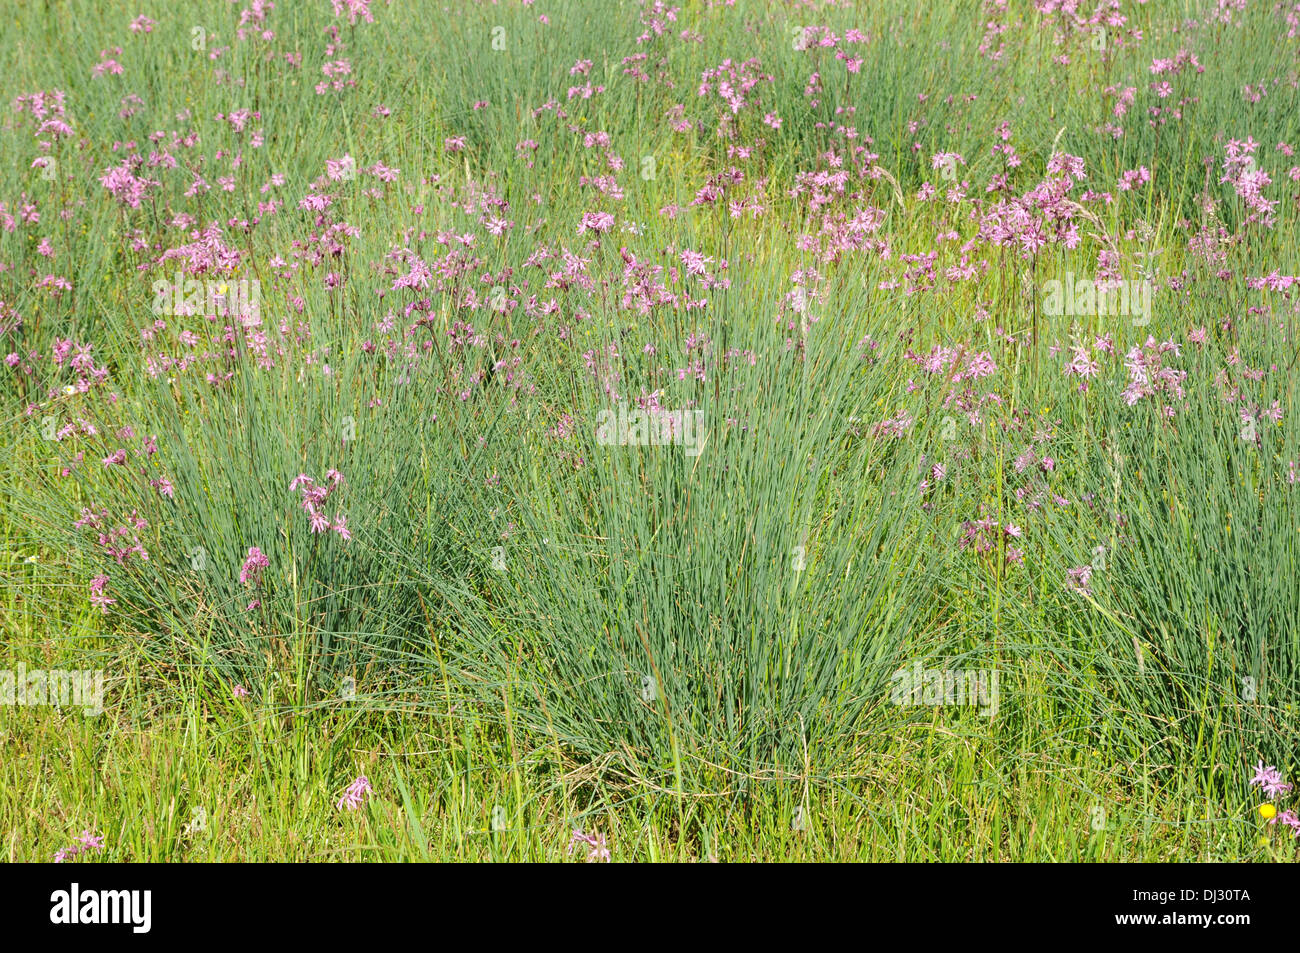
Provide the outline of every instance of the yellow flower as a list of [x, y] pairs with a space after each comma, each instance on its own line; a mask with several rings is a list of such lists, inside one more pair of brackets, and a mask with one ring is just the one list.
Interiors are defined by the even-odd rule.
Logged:
[[1276, 807], [1270, 803], [1266, 803], [1259, 806], [1258, 811], [1261, 817], [1267, 820], [1273, 819], [1277, 813]]

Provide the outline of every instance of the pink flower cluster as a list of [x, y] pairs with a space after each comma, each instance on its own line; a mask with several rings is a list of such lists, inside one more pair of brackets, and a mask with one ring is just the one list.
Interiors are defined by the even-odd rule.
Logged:
[[117, 603], [115, 599], [109, 597], [106, 593], [106, 589], [109, 582], [109, 575], [101, 574], [94, 577], [90, 583], [91, 594], [90, 601], [93, 606], [100, 609], [101, 613], [107, 614], [107, 607]]
[[[147, 528], [149, 524], [133, 510], [127, 521], [130, 525], [119, 525], [106, 532], [100, 532], [97, 539], [100, 546], [121, 565], [125, 565], [132, 555], [138, 555], [142, 561], [149, 561], [149, 555], [143, 546], [136, 532]], [[74, 528], [87, 528], [103, 530], [108, 519], [108, 511], [102, 508], [98, 514], [88, 508], [82, 508], [81, 517], [73, 523]]]
[[240, 584], [259, 585], [261, 580], [261, 572], [269, 566], [269, 558], [257, 547], [250, 547], [246, 559], [241, 567], [240, 578]]
[[366, 796], [374, 792], [367, 776], [358, 776], [347, 788], [336, 804], [336, 810], [357, 810], [362, 804]]
[[69, 847], [59, 849], [54, 855], [53, 862], [60, 863], [92, 850], [103, 850], [103, 834], [96, 835], [88, 829], [82, 832], [76, 843]]
[[1091, 564], [1067, 569], [1067, 591], [1074, 592], [1086, 596], [1091, 595], [1090, 582], [1093, 571]]
[[585, 845], [588, 849], [588, 854], [586, 859], [588, 863], [602, 861], [609, 862], [611, 857], [604, 834], [584, 834], [580, 828], [574, 828], [568, 848], [569, 854], [580, 845]]
[[1183, 385], [1188, 372], [1176, 368], [1165, 366], [1165, 355], [1171, 353], [1178, 358], [1181, 354], [1180, 345], [1170, 339], [1159, 344], [1149, 335], [1143, 345], [1134, 345], [1125, 356], [1125, 365], [1129, 374], [1129, 384], [1122, 393], [1122, 398], [1127, 405], [1132, 406], [1147, 397], [1164, 398], [1163, 414], [1171, 418], [1175, 412], [1173, 404], [1186, 400], [1186, 392]]
[[1014, 540], [1019, 540], [1022, 535], [1022, 529], [1012, 522], [1004, 526], [989, 517], [973, 521], [965, 521], [962, 525], [963, 532], [959, 547], [964, 550], [970, 548], [982, 556], [992, 553], [997, 549], [1000, 535], [1007, 540], [1005, 558], [1007, 565], [1018, 565], [1023, 563], [1023, 551], [1010, 543]]
[[290, 486], [291, 491], [297, 489], [302, 493], [302, 505], [309, 518], [312, 533], [323, 533], [332, 529], [346, 541], [351, 540], [352, 536], [346, 525], [346, 516], [337, 513], [331, 521], [319, 509], [333, 492], [343, 483], [343, 477], [336, 469], [329, 469], [326, 474], [326, 483], [318, 484], [306, 474], [301, 474], [293, 480]]
[[1232, 185], [1236, 194], [1251, 212], [1247, 222], [1258, 222], [1266, 227], [1272, 227], [1275, 220], [1275, 212], [1278, 202], [1264, 198], [1261, 190], [1272, 183], [1272, 179], [1263, 169], [1258, 167], [1253, 155], [1259, 144], [1249, 137], [1244, 141], [1230, 140], [1226, 147], [1226, 155], [1222, 167], [1224, 173], [1219, 182]]
[[[1254, 769], [1254, 777], [1249, 781], [1250, 786], [1259, 786], [1265, 795], [1271, 800], [1290, 791], [1293, 786], [1283, 781], [1280, 773], [1275, 766], [1265, 766], [1261, 760]], [[1295, 837], [1300, 839], [1300, 818], [1293, 810], [1282, 810], [1269, 820], [1270, 824], [1281, 823], [1291, 828]]]

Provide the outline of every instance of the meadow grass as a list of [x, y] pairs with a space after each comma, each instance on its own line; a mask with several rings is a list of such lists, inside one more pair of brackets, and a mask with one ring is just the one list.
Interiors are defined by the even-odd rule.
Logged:
[[[1295, 345], [1300, 39], [1288, 5], [1150, 2], [1082, 15], [1035, 3], [560, 2], [517, 3], [177, 2], [152, 12], [114, 1], [51, 0], [5, 11], [0, 179], [0, 310], [4, 459], [0, 479], [5, 667], [103, 671], [105, 711], [0, 704], [0, 827], [8, 860], [45, 861], [90, 830], [104, 843], [76, 860], [584, 860], [596, 835], [614, 860], [1162, 861], [1295, 859], [1291, 830], [1255, 812], [1290, 795], [1248, 785], [1257, 762], [1297, 775], [1300, 614]], [[1051, 301], [1051, 282], [1143, 286], [1123, 314]], [[901, 672], [970, 674], [993, 697], [908, 696]], [[668, 441], [598, 425], [620, 406]], [[218, 292], [172, 308], [176, 275]], [[261, 298], [255, 316], [220, 307], [251, 282]], [[355, 811], [339, 798], [357, 777], [368, 783]]]

